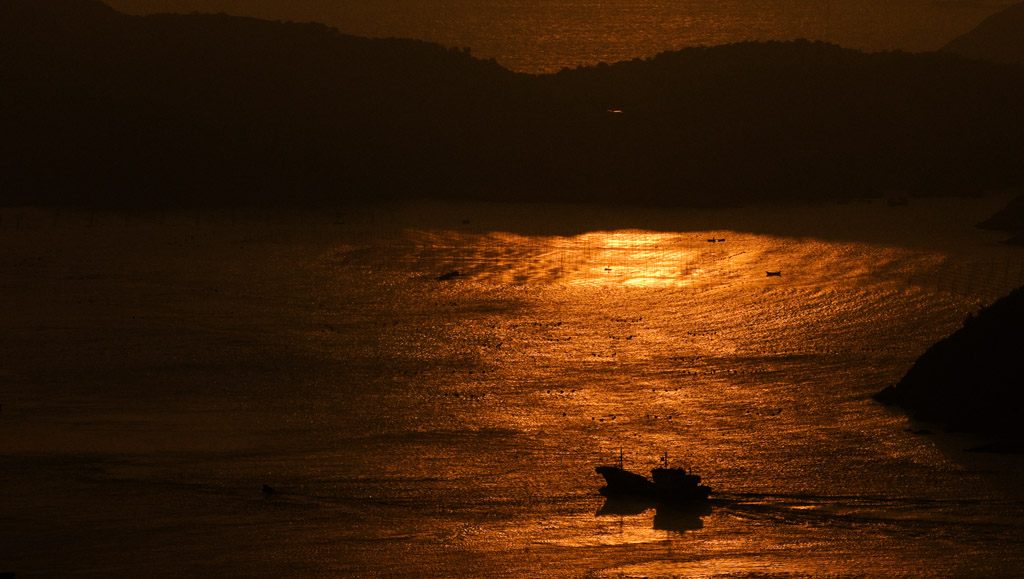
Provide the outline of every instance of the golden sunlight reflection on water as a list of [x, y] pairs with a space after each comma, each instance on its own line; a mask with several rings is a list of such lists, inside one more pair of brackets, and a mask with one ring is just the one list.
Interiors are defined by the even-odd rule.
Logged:
[[[759, 266], [742, 258], [743, 251], [726, 245], [728, 237], [716, 237], [712, 234], [670, 233], [636, 230], [618, 230], [586, 233], [574, 236], [529, 236], [506, 233], [475, 234], [449, 231], [413, 232], [410, 239], [414, 247], [394, 247], [399, 254], [395, 259], [409, 265], [432, 266], [438, 271], [454, 271], [465, 277], [492, 284], [548, 284], [568, 286], [631, 286], [649, 288], [684, 288], [710, 282], [711, 269], [722, 279], [730, 277], [736, 272], [722, 266], [734, 263], [749, 267], [746, 273], [754, 274]], [[778, 260], [770, 259], [759, 265], [766, 268], [778, 267]]]
[[673, 233], [638, 230], [595, 231], [572, 236], [523, 235], [503, 232], [482, 233], [448, 230], [409, 230], [387, 243], [379, 243], [372, 248], [370, 259], [381, 265], [429, 276], [443, 276], [498, 286], [631, 287], [654, 289], [685, 289], [699, 291], [736, 286], [790, 288], [806, 286], [844, 287], [862, 280], [888, 279], [933, 288], [974, 293], [978, 291], [999, 295], [1020, 283], [1024, 274], [1024, 264], [1008, 262], [964, 265], [951, 262], [949, 255], [869, 242], [824, 242], [783, 236], [761, 235], [726, 230]]
[[[1020, 571], [1024, 533], [1019, 472], [923, 433], [901, 413], [875, 404], [869, 396], [900, 377], [926, 347], [959, 326], [968, 312], [1022, 282], [1020, 251], [973, 227], [996, 203], [923, 200], [897, 210], [875, 204], [723, 212], [661, 211], [648, 221], [607, 219], [584, 208], [483, 211], [461, 206], [427, 220], [424, 209], [376, 208], [298, 221], [274, 218], [159, 221], [119, 216], [65, 224], [40, 213], [33, 227], [3, 228], [10, 361], [2, 424], [10, 468], [5, 471], [7, 541], [26, 575], [136, 577], [163, 568], [165, 575], [567, 578], [693, 576], [779, 577], [1004, 576]], [[608, 503], [594, 466], [610, 462], [622, 452], [628, 468], [646, 474], [666, 451], [673, 463], [694, 468], [715, 491], [708, 512], [672, 513], [656, 505]], [[61, 547], [72, 555], [58, 562], [51, 549], [53, 511], [79, 530]]]
[[834, 567], [811, 568], [805, 565], [797, 566], [771, 561], [758, 561], [747, 558], [712, 558], [689, 562], [669, 561], [646, 562], [641, 564], [618, 567], [606, 576], [614, 577], [618, 574], [627, 577], [685, 577], [689, 579], [708, 579], [716, 577], [811, 577], [829, 573]]
[[[960, 502], [963, 489], [977, 483], [925, 440], [905, 432], [905, 417], [870, 403], [868, 395], [899, 376], [922, 348], [959, 321], [971, 306], [1018, 283], [1022, 273], [1007, 250], [997, 254], [1002, 263], [953, 280], [951, 262], [997, 256], [989, 247], [970, 255], [865, 236], [840, 239], [779, 233], [754, 233], [742, 227], [657, 229], [584, 228], [562, 234], [476, 225], [485, 217], [461, 217], [462, 227], [412, 228], [335, 248], [325, 256], [326, 290], [349, 296], [363, 282], [381, 311], [380, 338], [373, 345], [389, 366], [379, 386], [387, 397], [368, 389], [365, 425], [393, 442], [353, 469], [372, 473], [376, 464], [393, 462], [425, 481], [440, 496], [457, 502], [456, 515], [432, 513], [434, 494], [421, 508], [434, 518], [472, 521], [473, 536], [459, 534], [452, 544], [472, 552], [530, 552], [554, 567], [566, 560], [597, 577], [719, 576], [856, 575], [857, 568], [839, 560], [861, 550], [871, 553], [864, 574], [878, 578], [898, 566], [904, 552], [886, 544], [891, 535], [944, 525], [943, 508], [975, 517], [974, 502]], [[675, 516], [653, 506], [604, 505], [593, 466], [611, 461], [622, 449], [629, 469], [645, 474], [667, 450], [673, 463], [694, 467], [715, 490], [717, 502], [707, 514]], [[855, 207], [823, 208], [822, 213], [861, 213], [884, 237], [902, 234], [885, 223], [891, 209]], [[928, 532], [903, 543], [920, 561], [940, 552]], [[325, 335], [324, 352], [351, 360], [342, 338], [361, 329], [353, 324], [348, 331]], [[349, 320], [327, 305], [321, 322], [337, 329]], [[941, 240], [965, 251], [976, 233], [965, 229], [960, 240]], [[400, 495], [415, 504], [424, 493], [410, 484]], [[990, 513], [980, 508], [976, 514], [988, 524]], [[374, 420], [383, 407], [388, 421]]]

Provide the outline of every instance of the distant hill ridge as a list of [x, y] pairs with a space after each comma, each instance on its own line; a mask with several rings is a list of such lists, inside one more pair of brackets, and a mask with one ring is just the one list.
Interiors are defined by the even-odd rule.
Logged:
[[115, 205], [281, 203], [313, 204], [420, 197], [458, 199], [577, 200], [700, 205], [866, 195], [899, 188], [912, 194], [974, 194], [992, 188], [1024, 185], [1024, 115], [1024, 71], [943, 54], [864, 53], [814, 41], [750, 43], [666, 52], [655, 57], [540, 76], [517, 74], [462, 50], [414, 40], [357, 38], [319, 24], [282, 23], [220, 15], [123, 15], [96, 0], [6, 0], [0, 4], [0, 69], [7, 80], [0, 106], [0, 203]]
[[971, 58], [1007, 63], [1024, 64], [1024, 2], [1011, 6], [985, 20], [974, 29], [948, 43], [942, 50]]
[[409, 155], [407, 139], [419, 138], [416, 125], [438, 115], [437, 106], [471, 115], [474, 106], [513, 75], [493, 62], [474, 59], [466, 52], [416, 40], [358, 38], [315, 23], [286, 23], [210, 14], [129, 16], [116, 12], [97, 0], [6, 0], [0, 6], [0, 60], [14, 89], [0, 96], [9, 130], [0, 145], [10, 161], [0, 179], [9, 182], [1, 194], [16, 201], [103, 203], [190, 202], [309, 199], [352, 196], [343, 186], [354, 183], [367, 190], [356, 195], [369, 198], [380, 193], [378, 183], [403, 177], [380, 165], [389, 158], [404, 157], [408, 174], [431, 159]]

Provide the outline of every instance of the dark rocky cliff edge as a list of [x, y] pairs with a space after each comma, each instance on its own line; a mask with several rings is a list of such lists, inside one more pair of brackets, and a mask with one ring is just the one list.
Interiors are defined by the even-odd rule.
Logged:
[[947, 430], [985, 435], [997, 440], [989, 449], [1020, 451], [1024, 446], [1024, 336], [1024, 287], [1018, 289], [968, 318], [961, 329], [929, 348], [895, 386], [891, 386], [874, 396], [881, 402], [899, 405], [915, 418], [940, 425]]
[[1017, 234], [1005, 242], [1009, 244], [1024, 246], [1024, 196], [1018, 196], [1011, 201], [1008, 205], [989, 218], [977, 225], [978, 228], [991, 230], [1011, 232]]

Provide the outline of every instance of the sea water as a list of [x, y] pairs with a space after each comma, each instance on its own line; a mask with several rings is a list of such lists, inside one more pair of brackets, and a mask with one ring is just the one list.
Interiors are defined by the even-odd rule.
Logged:
[[[1013, 576], [1024, 564], [1020, 459], [963, 452], [980, 441], [943, 433], [872, 401], [870, 395], [897, 380], [930, 344], [958, 328], [966, 315], [1024, 281], [1021, 255], [996, 234], [972, 228], [1006, 199], [914, 200], [904, 208], [861, 202], [785, 208], [649, 211], [616, 208], [421, 204], [349, 208], [303, 215], [267, 213], [85, 214], [8, 209], [3, 212], [0, 449], [0, 569], [25, 577], [968, 577]], [[701, 475], [715, 491], [707, 509], [679, 512], [652, 504], [604, 500], [594, 467], [621, 457], [627, 467], [644, 474], [664, 457]]]

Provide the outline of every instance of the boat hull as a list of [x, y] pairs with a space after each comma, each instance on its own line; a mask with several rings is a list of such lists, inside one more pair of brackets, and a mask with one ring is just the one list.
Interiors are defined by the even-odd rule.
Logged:
[[678, 503], [707, 501], [711, 493], [711, 488], [705, 485], [696, 484], [689, 481], [685, 484], [676, 484], [656, 483], [640, 475], [630, 472], [618, 467], [608, 466], [596, 467], [595, 471], [603, 476], [607, 484], [599, 489], [600, 493], [607, 497], [638, 497], [670, 503]]

